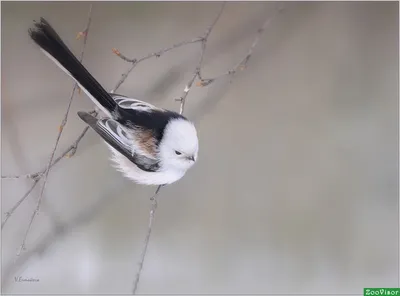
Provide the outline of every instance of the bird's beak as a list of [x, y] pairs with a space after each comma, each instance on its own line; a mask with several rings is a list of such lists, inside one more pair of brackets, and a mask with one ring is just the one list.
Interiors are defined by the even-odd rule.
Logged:
[[194, 161], [195, 161], [195, 159], [193, 155], [186, 158], [189, 160]]

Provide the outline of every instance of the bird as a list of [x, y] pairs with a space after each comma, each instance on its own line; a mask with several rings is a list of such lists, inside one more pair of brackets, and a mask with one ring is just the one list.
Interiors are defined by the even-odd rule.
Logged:
[[198, 160], [199, 141], [196, 128], [194, 123], [181, 114], [171, 110], [160, 108], [146, 102], [136, 99], [106, 91], [94, 77], [87, 70], [71, 51], [48, 21], [41, 17], [39, 21], [34, 21], [28, 32], [32, 40], [39, 46], [40, 50], [77, 83], [80, 88], [95, 104], [105, 115], [99, 118], [93, 116], [87, 112], [81, 111], [77, 112], [78, 116], [102, 139], [109, 148], [111, 152], [110, 158], [115, 169], [121, 172], [123, 176], [139, 184], [148, 185], [164, 185], [171, 184], [181, 179], [186, 173]]

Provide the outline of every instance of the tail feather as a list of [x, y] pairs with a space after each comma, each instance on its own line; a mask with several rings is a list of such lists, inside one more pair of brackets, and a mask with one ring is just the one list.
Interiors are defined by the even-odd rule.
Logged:
[[34, 22], [34, 28], [29, 29], [29, 34], [36, 44], [39, 45], [46, 55], [52, 60], [65, 72], [75, 80], [86, 94], [104, 111], [109, 114], [117, 108], [117, 105], [111, 96], [97, 81], [74, 55], [65, 44], [60, 37], [48, 22], [44, 18], [40, 18], [40, 22]]

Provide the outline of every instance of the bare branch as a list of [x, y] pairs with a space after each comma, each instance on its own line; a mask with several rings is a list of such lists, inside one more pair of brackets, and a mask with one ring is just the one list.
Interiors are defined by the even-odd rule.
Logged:
[[234, 75], [239, 70], [243, 70], [246, 68], [247, 64], [253, 53], [254, 48], [256, 47], [259, 41], [261, 36], [271, 22], [275, 17], [276, 16], [284, 10], [284, 6], [280, 6], [277, 10], [272, 16], [267, 17], [266, 21], [263, 24], [257, 31], [255, 38], [247, 53], [243, 59], [232, 68], [224, 73], [214, 77], [210, 78], [202, 78], [200, 74], [199, 78], [200, 78], [199, 86], [207, 86], [214, 82], [220, 78], [225, 77], [223, 76]]
[[210, 26], [208, 27], [203, 36], [200, 57], [199, 61], [194, 71], [194, 73], [192, 77], [187, 84], [182, 94], [179, 99], [176, 100], [180, 101], [180, 109], [179, 114], [183, 114], [187, 96], [190, 91], [194, 81], [195, 81], [197, 77], [201, 77], [201, 68], [203, 63], [206, 46], [207, 42], [212, 30], [222, 14], [223, 11], [225, 7], [225, 2], [224, 2], [221, 7], [219, 12], [214, 20]]
[[203, 40], [203, 37], [198, 37], [193, 39], [180, 42], [173, 45], [160, 50], [156, 52], [150, 53], [140, 58], [136, 59], [132, 59], [127, 57], [121, 53], [118, 49], [114, 48], [112, 50], [114, 53], [122, 59], [130, 63], [139, 63], [153, 57], [159, 57], [165, 53], [177, 48], [181, 47], [185, 45], [191, 44], [199, 42]]
[[144, 261], [147, 251], [149, 241], [152, 230], [152, 227], [155, 214], [157, 207], [157, 200], [158, 194], [162, 186], [160, 184], [157, 189], [155, 193], [151, 198], [152, 203], [150, 211], [148, 228], [146, 236], [144, 242], [143, 248], [140, 259], [139, 263], [139, 267], [135, 277], [133, 288], [133, 294], [136, 294], [136, 292], [140, 278], [141, 273], [143, 266]]
[[27, 174], [25, 175], [11, 175], [1, 176], [2, 179], [22, 179], [26, 178], [33, 179], [33, 176], [36, 174]]
[[[54, 147], [51, 154], [50, 159], [48, 163], [47, 168], [44, 174], [44, 179], [39, 198], [37, 202], [36, 208], [32, 215], [26, 231], [21, 245], [18, 252], [17, 251], [17, 256], [21, 255], [20, 254], [25, 248], [26, 241], [32, 225], [34, 220], [40, 209], [41, 201], [42, 203], [43, 196], [46, 186], [49, 173], [52, 166], [53, 159], [61, 137], [63, 129], [67, 122], [68, 116], [74, 95], [77, 88], [77, 83], [75, 83], [70, 97], [67, 109], [61, 124], [59, 128], [59, 132], [56, 139]], [[86, 45], [89, 28], [91, 21], [92, 4], [91, 3], [88, 15], [88, 20], [87, 25], [84, 31], [84, 41], [82, 47], [80, 58], [80, 61], [82, 61]]]
[[198, 37], [193, 39], [177, 43], [171, 46], [149, 54], [137, 59], [132, 59], [128, 58], [124, 55], [118, 50], [114, 48], [112, 49], [114, 53], [122, 59], [130, 63], [132, 63], [131, 67], [124, 73], [121, 76], [121, 78], [117, 83], [113, 90], [109, 92], [114, 93], [126, 79], [131, 72], [139, 63], [144, 61], [153, 57], [159, 57], [165, 53], [182, 46], [199, 42], [203, 41], [203, 37]]
[[121, 79], [117, 82], [115, 87], [110, 91], [110, 93], [114, 93], [125, 81], [134, 68], [136, 67], [137, 63], [135, 62], [134, 64], [133, 62], [131, 66], [125, 73], [121, 74]]
[[[125, 61], [133, 64], [131, 66], [127, 71], [121, 75], [121, 79], [117, 83], [111, 93], [114, 93], [119, 86], [123, 83], [131, 72], [140, 62], [144, 61], [153, 57], [159, 57], [167, 52], [172, 50], [186, 45], [195, 43], [202, 42], [204, 48], [203, 51], [204, 52], [205, 48], [205, 44], [207, 41], [208, 37], [219, 18], [222, 13], [223, 9], [226, 3], [224, 2], [218, 15], [215, 19], [213, 23], [209, 26], [203, 36], [199, 37], [193, 39], [180, 42], [173, 45], [152, 53], [146, 55], [142, 57], [137, 59], [133, 58], [129, 58], [122, 54], [118, 49], [114, 48], [112, 50], [115, 54]], [[191, 83], [192, 84], [196, 77], [195, 77]], [[203, 53], [202, 55], [203, 58]], [[202, 57], [201, 60], [202, 62]]]
[[[224, 2], [219, 12], [211, 25], [207, 29], [201, 39], [202, 43], [202, 47], [199, 61], [194, 71], [194, 74], [190, 80], [185, 87], [184, 92], [180, 99], [180, 114], [182, 114], [184, 110], [184, 106], [186, 101], [186, 98], [194, 81], [199, 75], [201, 67], [203, 62], [206, 45], [209, 36], [211, 32], [221, 15], [225, 6], [225, 2]], [[159, 193], [162, 186], [158, 186], [158, 187], [155, 193], [151, 198], [152, 204], [149, 216], [149, 221], [147, 233], [145, 238], [143, 247], [139, 263], [139, 268], [137, 273], [135, 277], [133, 288], [133, 294], [136, 294], [137, 289], [140, 278], [141, 273], [146, 255], [149, 242], [152, 230], [152, 227], [156, 209], [157, 209], [157, 198]]]
[[1, 229], [3, 229], [4, 225], [6, 224], [8, 220], [15, 211], [20, 205], [30, 194], [36, 186], [39, 181], [39, 179], [36, 179], [30, 188], [24, 195], [9, 211], [5, 213], [5, 219], [2, 223], [1, 225]]
[[[15, 176], [15, 177], [20, 178], [29, 178], [34, 180], [35, 182], [33, 186], [33, 188], [29, 189], [27, 193], [7, 212], [5, 213], [6, 217], [4, 221], [3, 220], [1, 228], [2, 230], [7, 221], [10, 217], [21, 204], [29, 195], [33, 189], [37, 184], [38, 181], [42, 178], [46, 171], [46, 168], [41, 171], [33, 174], [23, 175], [19, 176]], [[62, 159], [65, 157], [71, 157], [75, 152], [77, 148], [79, 143], [85, 135], [89, 128], [88, 126], [87, 126], [78, 137], [73, 144], [70, 145], [58, 158], [54, 160], [50, 166], [51, 169], [54, 165], [55, 165]], [[93, 112], [91, 112], [95, 114], [94, 116], [98, 115], [96, 114], [98, 113]]]
[[206, 40], [207, 40], [211, 32], [218, 21], [225, 7], [226, 2], [223, 2], [222, 6], [221, 6], [220, 10], [214, 20], [207, 29], [204, 34], [203, 38]]

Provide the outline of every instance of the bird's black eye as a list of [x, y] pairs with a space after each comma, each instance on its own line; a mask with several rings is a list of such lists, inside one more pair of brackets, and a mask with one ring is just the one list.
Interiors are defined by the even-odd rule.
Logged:
[[175, 150], [175, 154], [177, 155], [181, 155], [182, 153], [178, 151]]

